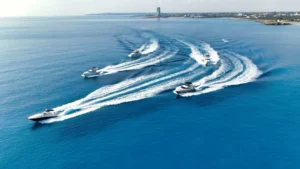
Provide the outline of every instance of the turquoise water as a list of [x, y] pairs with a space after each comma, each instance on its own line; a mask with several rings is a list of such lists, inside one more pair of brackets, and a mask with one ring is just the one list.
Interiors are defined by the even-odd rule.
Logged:
[[[145, 19], [117, 16], [84, 16], [74, 17], [0, 18], [0, 115], [0, 168], [10, 169], [25, 168], [121, 168], [170, 168], [261, 169], [294, 169], [299, 167], [300, 145], [300, 117], [299, 113], [300, 85], [300, 47], [300, 26], [296, 25], [280, 27], [264, 25], [249, 21], [235, 21], [227, 19]], [[28, 116], [42, 111], [46, 108], [53, 108], [60, 113], [59, 117], [37, 123], [27, 120]], [[192, 81], [199, 86], [196, 92], [184, 95], [178, 99], [173, 92], [175, 87], [181, 85], [186, 81]], [[106, 74], [93, 79], [83, 79], [80, 75], [92, 66], [96, 66]], [[135, 49], [140, 49], [143, 55], [138, 58], [128, 58], [128, 54]], [[203, 66], [203, 58], [204, 54], [210, 54], [212, 61], [207, 67]]]

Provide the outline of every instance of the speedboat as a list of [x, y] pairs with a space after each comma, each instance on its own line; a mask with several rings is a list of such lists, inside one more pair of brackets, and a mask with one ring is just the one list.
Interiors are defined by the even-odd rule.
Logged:
[[138, 50], [134, 50], [133, 52], [128, 55], [128, 57], [137, 57], [141, 55], [140, 51]]
[[211, 55], [207, 54], [204, 56], [205, 66], [206, 66], [210, 63], [211, 59], [210, 60], [210, 56]]
[[29, 120], [35, 121], [39, 121], [48, 119], [57, 117], [58, 116], [57, 113], [58, 112], [56, 112], [52, 109], [46, 109], [44, 112], [36, 114], [33, 115], [28, 117]]
[[194, 86], [191, 82], [186, 82], [184, 85], [177, 87], [174, 91], [175, 94], [178, 94], [191, 92], [197, 91], [196, 90]]
[[99, 76], [100, 72], [97, 70], [100, 70], [96, 67], [92, 67], [91, 69], [85, 72], [80, 76], [82, 76], [86, 78], [95, 77]]

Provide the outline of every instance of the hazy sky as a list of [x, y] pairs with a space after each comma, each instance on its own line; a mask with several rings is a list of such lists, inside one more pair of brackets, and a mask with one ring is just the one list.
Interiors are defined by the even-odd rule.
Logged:
[[71, 0], [0, 0], [0, 17], [7, 16], [44, 16], [67, 15], [81, 15], [91, 13], [116, 12], [151, 12], [155, 11], [156, 6], [160, 6], [162, 8], [162, 12], [219, 12], [242, 11], [300, 11], [300, 0], [142, 0]]

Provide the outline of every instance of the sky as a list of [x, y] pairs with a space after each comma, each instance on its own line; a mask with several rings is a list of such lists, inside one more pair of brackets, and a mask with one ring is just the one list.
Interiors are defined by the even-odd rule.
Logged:
[[137, 12], [154, 12], [157, 6], [161, 7], [163, 12], [235, 12], [258, 11], [300, 11], [300, 0], [0, 0], [0, 17], [13, 16], [54, 16], [77, 15], [81, 15], [93, 13], [120, 12], [132, 13]]

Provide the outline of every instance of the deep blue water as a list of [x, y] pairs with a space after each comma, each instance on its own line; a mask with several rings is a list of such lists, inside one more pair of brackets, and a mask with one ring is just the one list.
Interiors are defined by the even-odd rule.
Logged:
[[[32, 168], [88, 168], [123, 169], [141, 168], [145, 169], [160, 168], [254, 169], [294, 169], [300, 167], [300, 73], [300, 25], [278, 27], [266, 26], [252, 21], [235, 21], [227, 19], [143, 19], [124, 17], [81, 16], [83, 17], [66, 17], [0, 18], [0, 168], [7, 169]], [[61, 112], [61, 117], [38, 123], [27, 120], [27, 116], [40, 112], [47, 107]], [[175, 87], [182, 84], [186, 81], [192, 81], [206, 88], [199, 88], [192, 96], [188, 95], [178, 98], [172, 92]], [[96, 66], [105, 71], [105, 75], [92, 79], [83, 79], [80, 75], [92, 66]], [[201, 58], [208, 53], [217, 61], [206, 67], [201, 64]], [[141, 48], [143, 55], [138, 58], [131, 59], [126, 56], [136, 48]]]

